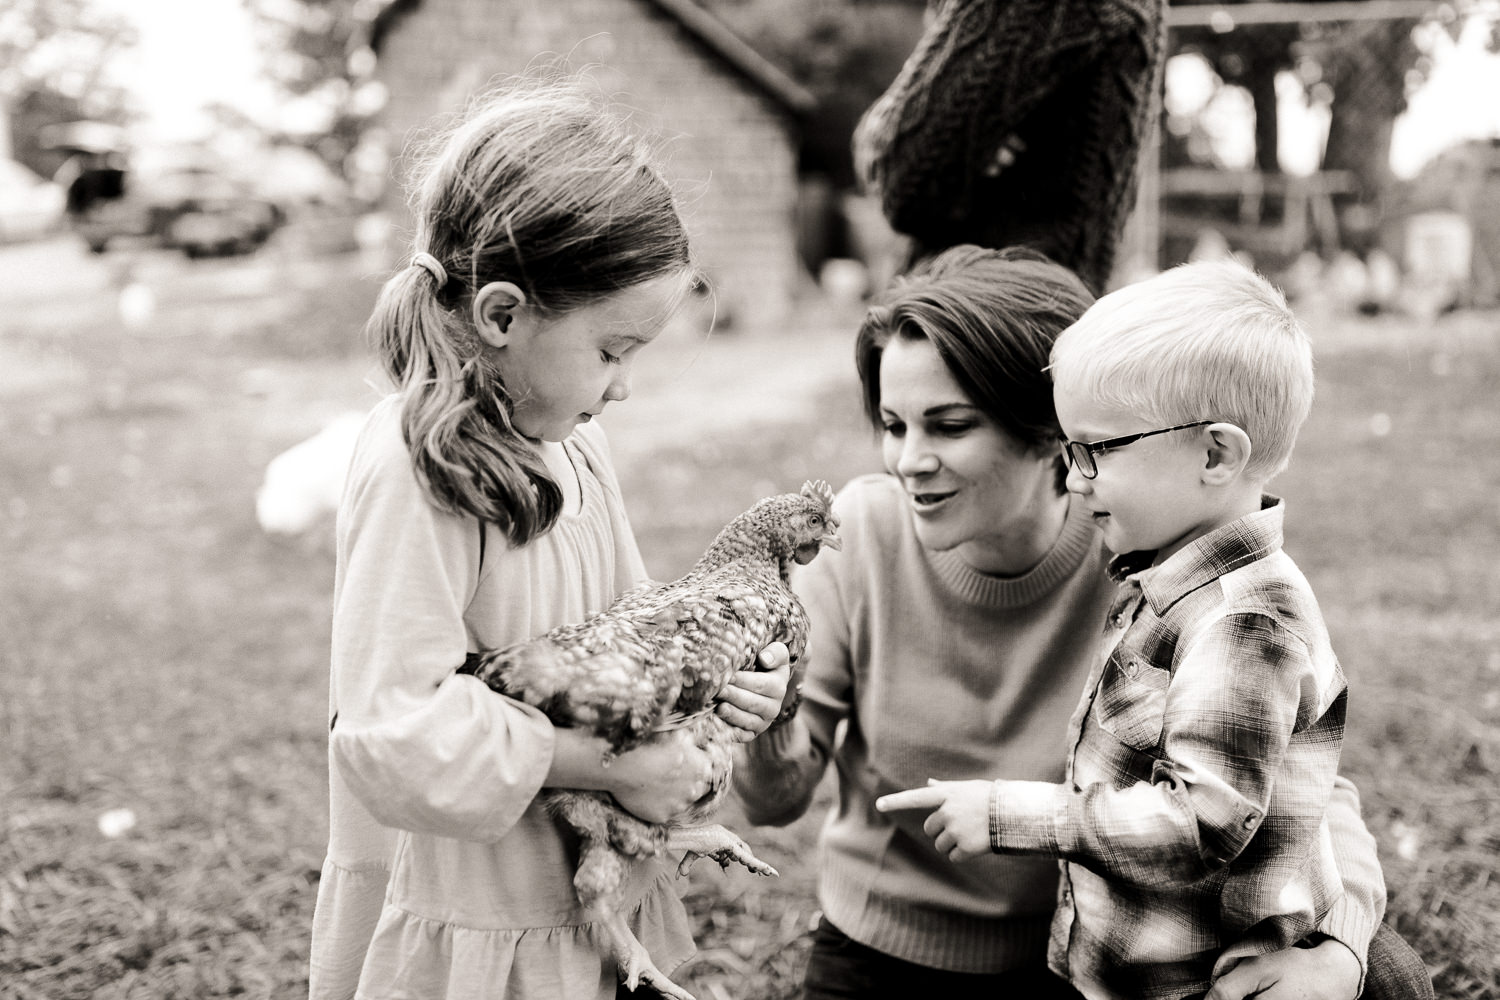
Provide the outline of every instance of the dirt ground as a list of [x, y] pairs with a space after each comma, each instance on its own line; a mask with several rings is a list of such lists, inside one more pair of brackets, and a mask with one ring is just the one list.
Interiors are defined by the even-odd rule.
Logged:
[[[307, 929], [326, 832], [326, 689], [332, 518], [300, 538], [268, 538], [255, 523], [252, 498], [268, 459], [347, 410], [367, 408], [382, 390], [358, 331], [383, 274], [376, 262], [311, 256], [279, 241], [252, 257], [194, 261], [155, 251], [90, 256], [70, 239], [0, 249], [0, 745], [0, 990], [7, 998], [293, 996], [305, 988]], [[1494, 865], [1500, 832], [1500, 694], [1495, 572], [1500, 315], [1454, 314], [1427, 325], [1399, 315], [1358, 317], [1309, 302], [1300, 306], [1320, 356], [1319, 396], [1292, 468], [1277, 485], [1295, 511], [1287, 546], [1314, 581], [1360, 704], [1344, 756], [1379, 844], [1391, 898], [1386, 918], [1414, 943], [1438, 976], [1439, 994], [1469, 1000], [1500, 995], [1493, 946], [1500, 928]], [[709, 330], [707, 316], [690, 313], [641, 356], [634, 397], [604, 414], [634, 524], [651, 573], [664, 578], [683, 569], [722, 522], [756, 497], [818, 476], [838, 485], [879, 461], [859, 411], [850, 351], [859, 308], [816, 301], [772, 331]], [[823, 803], [788, 829], [735, 827], [783, 876], [774, 881], [697, 866], [685, 891], [701, 951], [682, 978], [703, 999], [793, 997], [815, 904], [815, 840]], [[139, 821], [133, 831], [109, 835], [102, 822], [125, 808]]]

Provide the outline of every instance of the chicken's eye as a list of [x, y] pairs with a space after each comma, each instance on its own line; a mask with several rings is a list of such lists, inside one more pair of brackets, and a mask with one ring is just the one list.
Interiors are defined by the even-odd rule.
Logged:
[[811, 514], [808, 520], [809, 524], [814, 527], [821, 525], [823, 521], [822, 516], [817, 514]]

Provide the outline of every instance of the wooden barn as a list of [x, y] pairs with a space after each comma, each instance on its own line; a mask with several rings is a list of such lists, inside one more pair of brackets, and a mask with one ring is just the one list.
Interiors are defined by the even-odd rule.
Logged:
[[[678, 192], [700, 259], [712, 282], [722, 324], [762, 328], [784, 319], [806, 277], [797, 252], [796, 214], [799, 118], [813, 107], [813, 97], [691, 0], [394, 0], [383, 8], [373, 24], [372, 43], [378, 55], [376, 75], [388, 91], [383, 123], [397, 154], [406, 137], [431, 122], [433, 116], [460, 108], [471, 95], [541, 65], [557, 64], [586, 71], [601, 89], [632, 110], [632, 118], [656, 137], [666, 170]], [[391, 192], [391, 209], [403, 212], [398, 191]]]

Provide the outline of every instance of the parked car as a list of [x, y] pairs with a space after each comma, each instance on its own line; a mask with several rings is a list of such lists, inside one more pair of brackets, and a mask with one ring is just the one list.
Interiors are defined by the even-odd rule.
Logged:
[[145, 239], [183, 252], [190, 257], [250, 252], [263, 244], [285, 219], [280, 206], [251, 192], [246, 186], [210, 169], [189, 166], [146, 177], [124, 177], [119, 197], [94, 198], [73, 215], [74, 227], [93, 252], [102, 253], [119, 238]]

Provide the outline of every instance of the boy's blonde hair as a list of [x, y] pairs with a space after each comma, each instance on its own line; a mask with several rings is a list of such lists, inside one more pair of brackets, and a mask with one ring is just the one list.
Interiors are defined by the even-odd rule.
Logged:
[[1057, 338], [1049, 357], [1056, 390], [1130, 412], [1163, 426], [1199, 420], [1225, 421], [1243, 428], [1254, 446], [1246, 473], [1261, 481], [1269, 480], [1288, 465], [1297, 435], [1310, 410], [1315, 387], [1310, 340], [1279, 291], [1255, 271], [1231, 260], [1184, 264], [1104, 296]]

